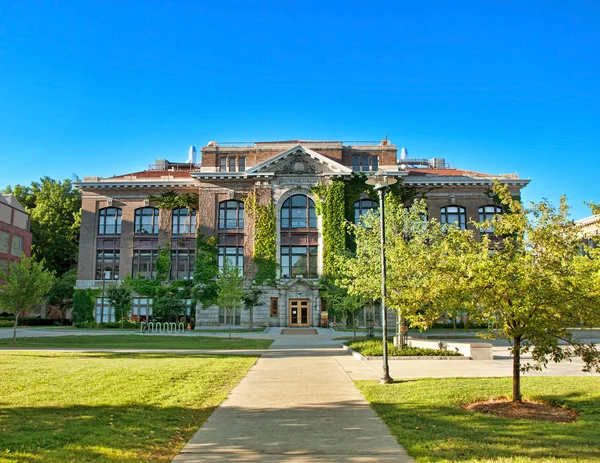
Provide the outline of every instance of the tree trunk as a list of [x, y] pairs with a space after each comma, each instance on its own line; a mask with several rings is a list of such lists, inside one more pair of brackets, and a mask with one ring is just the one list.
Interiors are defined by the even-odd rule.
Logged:
[[513, 396], [512, 403], [520, 403], [522, 400], [520, 386], [520, 347], [521, 335], [513, 337]]
[[456, 320], [456, 316], [454, 315], [452, 316], [453, 326], [453, 330], [455, 331], [457, 327]]
[[231, 338], [232, 322], [233, 317], [233, 313], [230, 313], [229, 324], [229, 338]]
[[13, 338], [12, 343], [15, 344], [16, 342], [16, 334], [18, 322], [19, 313], [17, 311], [15, 314], [15, 320], [14, 327]]
[[251, 332], [253, 328], [253, 311], [251, 308], [249, 311], [249, 331]]

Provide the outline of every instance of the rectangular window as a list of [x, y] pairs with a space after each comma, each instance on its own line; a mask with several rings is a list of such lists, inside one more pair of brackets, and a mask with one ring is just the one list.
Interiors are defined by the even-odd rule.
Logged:
[[244, 265], [244, 261], [243, 246], [220, 246], [219, 249], [218, 262], [219, 270], [222, 270], [224, 265], [224, 260], [227, 259], [230, 266], [236, 266], [239, 270], [242, 275], [243, 273]]
[[219, 308], [219, 324], [222, 325], [229, 325], [229, 324], [238, 326], [240, 325], [241, 313], [240, 309], [231, 311], [223, 309], [224, 308]]
[[271, 297], [270, 302], [270, 317], [278, 317], [278, 298], [276, 297]]
[[356, 171], [360, 171], [360, 158], [358, 155], [354, 155], [353, 158], [353, 170]]
[[97, 297], [95, 307], [95, 319], [96, 323], [106, 323], [115, 321], [114, 308], [110, 307], [110, 304], [107, 298]]
[[303, 277], [308, 278], [317, 278], [317, 258], [318, 246], [281, 246], [281, 278], [288, 278]]
[[14, 235], [12, 236], [11, 249], [11, 255], [17, 257], [21, 256], [21, 254], [23, 251], [23, 238], [19, 236]]
[[6, 204], [0, 203], [0, 222], [5, 222], [3, 223], [11, 224], [12, 210], [12, 208]]
[[227, 158], [225, 157], [221, 157], [219, 158], [220, 166], [220, 170], [221, 172], [225, 172], [227, 169]]
[[133, 250], [133, 261], [132, 272], [133, 278], [137, 278], [153, 280], [156, 275], [156, 262], [158, 258], [158, 250]]
[[245, 157], [239, 157], [238, 160], [238, 171], [240, 172], [244, 172], [246, 169], [246, 161]]
[[10, 237], [9, 233], [4, 231], [0, 231], [0, 253], [3, 253], [8, 254], [9, 248], [9, 237]]
[[171, 252], [171, 280], [189, 280], [193, 279], [195, 253], [191, 250], [177, 250]]
[[25, 230], [28, 230], [28, 222], [29, 218], [28, 214], [25, 213], [20, 211], [15, 210], [14, 213], [13, 221], [13, 225], [18, 228]]
[[235, 172], [236, 170], [236, 158], [234, 157], [230, 157], [229, 160], [229, 171], [231, 172]]
[[378, 156], [372, 156], [371, 160], [372, 162], [372, 169], [373, 171], [377, 171], [379, 167], [378, 166]]
[[141, 321], [145, 321], [149, 320], [152, 315], [152, 305], [153, 299], [146, 297], [132, 297], [132, 306], [131, 317], [135, 320]]
[[104, 279], [109, 280], [117, 280], [119, 277], [120, 250], [101, 250], [97, 252], [96, 267], [96, 280], [100, 280]]
[[376, 171], [379, 167], [378, 156], [374, 155], [367, 154], [365, 155], [353, 155], [352, 160], [352, 167], [355, 172], [364, 171]]

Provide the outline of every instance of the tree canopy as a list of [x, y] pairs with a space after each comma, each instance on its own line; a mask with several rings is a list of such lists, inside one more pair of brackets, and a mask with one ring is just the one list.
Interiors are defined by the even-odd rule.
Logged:
[[24, 315], [31, 311], [35, 306], [40, 304], [51, 288], [54, 280], [54, 274], [44, 268], [43, 262], [36, 262], [22, 254], [20, 262], [12, 262], [7, 270], [0, 269], [0, 279], [5, 281], [0, 290], [0, 306], [4, 311], [14, 314], [15, 318], [13, 338], [13, 344], [16, 340], [16, 330], [18, 323], [19, 316]]
[[77, 262], [81, 208], [81, 193], [73, 187], [70, 180], [58, 181], [44, 176], [39, 182], [32, 182], [30, 186], [15, 185], [14, 187], [7, 187], [4, 192], [13, 194], [31, 216], [32, 248], [32, 258], [38, 262], [44, 261], [48, 269], [55, 271], [60, 275], [71, 268], [73, 264]]
[[[473, 320], [492, 328], [490, 336], [506, 338], [512, 343], [513, 365], [513, 400], [521, 401], [520, 373], [529, 369], [541, 369], [550, 361], [561, 361], [580, 355], [586, 371], [600, 370], [600, 358], [594, 344], [586, 345], [578, 339], [573, 328], [600, 326], [600, 250], [591, 248], [581, 242], [580, 232], [568, 216], [568, 207], [563, 197], [558, 208], [545, 201], [525, 209], [518, 199], [512, 197], [507, 187], [496, 183], [492, 192], [505, 212], [484, 224], [473, 223], [469, 230], [462, 231], [452, 226], [442, 226], [435, 220], [424, 221], [425, 205], [417, 201], [408, 209], [389, 197], [386, 206], [387, 305], [396, 310], [414, 326], [425, 329], [446, 313], [466, 313]], [[379, 218], [371, 213], [364, 218], [364, 226], [352, 226], [357, 246], [354, 256], [337, 256], [342, 275], [337, 279], [352, 294], [379, 299], [380, 275]], [[531, 352], [533, 361], [522, 365], [521, 354]], [[476, 230], [494, 230], [491, 234]]]

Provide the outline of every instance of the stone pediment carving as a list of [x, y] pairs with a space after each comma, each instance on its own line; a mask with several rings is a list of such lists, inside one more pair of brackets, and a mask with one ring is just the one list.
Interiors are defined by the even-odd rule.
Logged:
[[292, 160], [284, 164], [280, 169], [277, 169], [273, 172], [280, 174], [293, 174], [297, 175], [308, 174], [315, 174], [322, 173], [324, 170], [317, 169], [314, 164], [313, 164], [307, 160], [307, 157], [301, 154], [296, 154], [292, 159]]
[[292, 176], [301, 175], [310, 175], [317, 176], [322, 174], [329, 175], [350, 175], [352, 170], [336, 161], [301, 145], [297, 145], [289, 149], [252, 167], [245, 172], [249, 175], [247, 176], [271, 174]]
[[279, 287], [282, 289], [299, 291], [306, 290], [314, 290], [318, 289], [318, 285], [307, 279], [303, 278], [293, 278], [286, 281], [284, 280], [281, 281]]

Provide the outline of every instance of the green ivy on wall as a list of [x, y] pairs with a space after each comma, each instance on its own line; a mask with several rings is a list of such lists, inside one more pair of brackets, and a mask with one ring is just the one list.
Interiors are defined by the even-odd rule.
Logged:
[[216, 278], [218, 274], [218, 242], [216, 237], [206, 237], [197, 231], [196, 242], [196, 250], [195, 259], [194, 278], [193, 282], [195, 287], [195, 291], [193, 295], [192, 305], [193, 307], [198, 300], [202, 305], [204, 309], [215, 303], [217, 298], [217, 289]]
[[158, 255], [156, 263], [156, 280], [160, 282], [165, 282], [169, 280], [169, 276], [171, 267], [171, 248], [169, 242], [162, 246], [158, 246]]
[[187, 193], [179, 194], [171, 190], [157, 196], [153, 195], [148, 197], [148, 201], [153, 201], [158, 209], [174, 209], [184, 207], [191, 209], [198, 209], [199, 197], [198, 193]]
[[133, 292], [140, 296], [147, 297], [154, 297], [156, 293], [158, 288], [161, 286], [161, 282], [156, 280], [143, 279], [139, 278], [138, 279], [134, 279], [127, 277], [123, 284], [125, 284], [131, 288]]
[[334, 262], [335, 255], [345, 250], [346, 246], [346, 235], [345, 231], [346, 227], [345, 206], [345, 185], [343, 181], [339, 180], [334, 180], [330, 183], [317, 185], [312, 190], [316, 200], [315, 204], [316, 208], [316, 213], [322, 217], [323, 260], [323, 274], [328, 275], [333, 274], [335, 269]]
[[256, 271], [255, 280], [257, 284], [271, 284], [275, 281], [277, 274], [276, 249], [276, 217], [274, 205], [270, 201], [269, 205], [263, 205], [258, 203], [255, 192], [252, 192], [244, 199], [245, 211], [253, 217], [254, 223], [254, 260], [256, 267]]
[[92, 322], [95, 320], [94, 316], [94, 312], [96, 297], [101, 295], [101, 289], [75, 289], [74, 291], [72, 316], [74, 323], [79, 324], [88, 322]]

